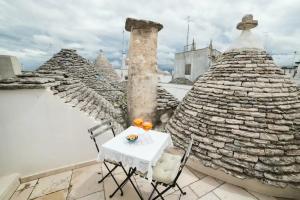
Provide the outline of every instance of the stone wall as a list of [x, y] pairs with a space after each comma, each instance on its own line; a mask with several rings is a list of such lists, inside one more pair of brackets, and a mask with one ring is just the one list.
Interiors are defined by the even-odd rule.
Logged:
[[219, 168], [235, 177], [244, 178], [256, 178], [266, 184], [284, 187], [289, 184], [295, 187], [300, 187], [300, 105], [299, 92], [294, 82], [278, 67], [274, 63], [272, 59], [266, 52], [255, 49], [236, 49], [223, 54], [206, 74], [197, 80], [193, 87], [178, 107], [166, 128], [171, 134], [176, 145], [181, 146], [185, 145], [190, 135], [195, 135], [195, 143], [191, 151], [206, 167]]

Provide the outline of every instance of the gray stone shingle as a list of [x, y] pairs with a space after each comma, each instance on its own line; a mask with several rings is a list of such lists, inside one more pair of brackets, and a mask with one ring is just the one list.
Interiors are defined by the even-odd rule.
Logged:
[[227, 173], [240, 178], [256, 178], [267, 184], [284, 187], [288, 184], [299, 188], [300, 182], [300, 170], [299, 165], [296, 161], [300, 154], [300, 128], [299, 124], [300, 116], [300, 111], [299, 107], [300, 99], [299, 91], [295, 83], [287, 77], [281, 69], [275, 65], [271, 57], [264, 51], [256, 49], [236, 49], [226, 52], [220, 56], [207, 73], [200, 77], [178, 107], [166, 127], [174, 139], [174, 143], [178, 146], [185, 145], [190, 134], [196, 135], [192, 153], [206, 166], [215, 168], [217, 166]]

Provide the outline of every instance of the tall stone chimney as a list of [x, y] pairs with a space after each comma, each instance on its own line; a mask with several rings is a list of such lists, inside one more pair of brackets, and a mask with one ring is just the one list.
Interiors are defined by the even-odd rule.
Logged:
[[14, 56], [4, 55], [0, 55], [0, 80], [2, 79], [6, 79], [14, 77], [17, 75], [21, 74], [21, 68], [20, 63], [16, 57]]
[[150, 21], [127, 18], [125, 28], [127, 31], [131, 32], [128, 56], [129, 60], [128, 73], [128, 106], [129, 120], [133, 120], [135, 118], [141, 118], [145, 120], [155, 122], [156, 111], [157, 101], [157, 86], [158, 82], [157, 69], [157, 40], [158, 32], [164, 27], [160, 24], [155, 22]]

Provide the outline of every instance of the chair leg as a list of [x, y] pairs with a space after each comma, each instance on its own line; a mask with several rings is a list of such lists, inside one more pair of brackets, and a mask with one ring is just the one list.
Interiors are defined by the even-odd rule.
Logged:
[[180, 186], [176, 183], [176, 185], [180, 191], [182, 195], [186, 195], [186, 192], [183, 191]]
[[[141, 199], [142, 197], [140, 194], [140, 193], [138, 189], [132, 181], [130, 176], [129, 175], [129, 180], [131, 184]], [[136, 170], [131, 168], [129, 169], [129, 173], [127, 173], [123, 165], [121, 164], [120, 164], [122, 168], [126, 175], [127, 177], [128, 175], [128, 174], [132, 173], [134, 176], [134, 174]], [[123, 187], [125, 184], [122, 186]]]
[[99, 183], [103, 182], [105, 179], [106, 178], [110, 175], [111, 175], [111, 176], [118, 187], [119, 189], [120, 187], [121, 195], [122, 197], [123, 195], [123, 191], [119, 184], [112, 173], [118, 166], [119, 165], [115, 165], [111, 171], [105, 162], [103, 162], [108, 171], [108, 173], [99, 181], [97, 182]]
[[[173, 187], [171, 186], [169, 186], [166, 188], [161, 192], [158, 191], [157, 186], [155, 189], [158, 194], [157, 196], [152, 199], [153, 200], [154, 200], [160, 197], [162, 200], [164, 200], [163, 194], [171, 188]], [[153, 183], [151, 183], [153, 187], [154, 187]]]
[[118, 185], [118, 188], [108, 197], [112, 198], [119, 189], [120, 189], [126, 184], [130, 177], [131, 176], [134, 174], [134, 170], [130, 171], [132, 170], [128, 170], [131, 172], [129, 173], [128, 174], [126, 178], [121, 184], [119, 187]]
[[157, 182], [154, 187], [152, 183], [151, 183], [154, 188], [153, 189], [148, 199], [149, 200], [151, 200], [151, 198], [156, 190], [156, 188], [158, 184]]
[[111, 176], [111, 172], [112, 172], [118, 167], [116, 166], [111, 170], [112, 171], [108, 170], [109, 172], [100, 180], [97, 182], [99, 183], [103, 182], [110, 174]]
[[112, 172], [119, 166], [114, 166], [110, 171], [109, 167], [106, 165], [105, 161], [104, 164], [108, 171], [108, 173], [100, 180], [97, 182], [99, 183], [103, 182], [105, 178], [107, 178], [110, 174], [111, 176]]

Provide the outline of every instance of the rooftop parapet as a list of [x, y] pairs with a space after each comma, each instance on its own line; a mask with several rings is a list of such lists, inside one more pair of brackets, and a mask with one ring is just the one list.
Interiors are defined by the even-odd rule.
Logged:
[[16, 77], [16, 75], [22, 74], [21, 73], [21, 67], [20, 63], [16, 57], [14, 56], [4, 55], [0, 55], [0, 80], [9, 78]]

